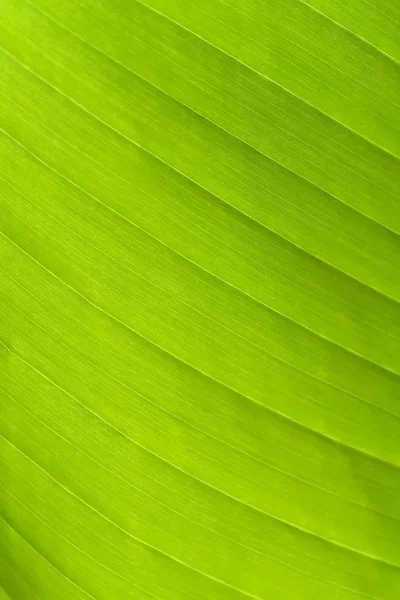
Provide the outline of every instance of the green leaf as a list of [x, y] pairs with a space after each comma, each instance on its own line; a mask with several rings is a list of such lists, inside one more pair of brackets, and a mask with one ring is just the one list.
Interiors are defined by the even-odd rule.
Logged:
[[0, 0], [0, 401], [0, 600], [346, 600], [395, 600], [400, 597], [400, 12], [398, 0], [194, 0]]

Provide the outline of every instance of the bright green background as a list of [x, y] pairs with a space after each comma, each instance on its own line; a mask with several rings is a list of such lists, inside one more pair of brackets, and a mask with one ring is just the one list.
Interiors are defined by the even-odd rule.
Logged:
[[398, 600], [400, 593], [400, 7], [396, 0], [77, 0], [0, 0], [0, 585], [0, 600], [358, 600]]

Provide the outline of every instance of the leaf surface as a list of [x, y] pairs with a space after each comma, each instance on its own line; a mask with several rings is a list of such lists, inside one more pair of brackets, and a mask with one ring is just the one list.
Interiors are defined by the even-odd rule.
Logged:
[[358, 0], [346, 6], [337, 0], [203, 0], [191, 3], [181, 0], [0, 0], [0, 271], [0, 458], [0, 599], [25, 599], [292, 600], [395, 600], [400, 595], [400, 209], [400, 13], [395, 0]]

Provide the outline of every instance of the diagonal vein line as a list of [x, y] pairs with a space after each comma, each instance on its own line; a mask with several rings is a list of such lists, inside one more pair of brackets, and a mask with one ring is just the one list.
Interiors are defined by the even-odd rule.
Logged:
[[[16, 569], [9, 561], [8, 552], [5, 552], [6, 556], [4, 554], [2, 546], [0, 544], [0, 555], [3, 562], [7, 564], [7, 569], [11, 570], [17, 578], [21, 581], [23, 585], [29, 588], [29, 592], [32, 594], [32, 598], [34, 598], [37, 600], [44, 600], [38, 596], [31, 586], [21, 574]], [[20, 596], [18, 599], [11, 595], [5, 591], [4, 587], [0, 583], [0, 589], [3, 589], [7, 597], [7, 600], [20, 600]]]
[[[205, 431], [198, 428], [188, 421], [186, 421], [177, 415], [164, 408], [145, 396], [135, 389], [130, 387], [104, 370], [67, 344], [45, 329], [40, 325], [21, 311], [15, 307], [14, 308], [30, 321], [64, 346], [69, 349], [82, 359], [109, 377], [117, 383], [128, 389], [136, 395], [148, 402], [165, 413], [178, 420], [197, 431], [241, 453], [266, 466], [270, 465], [256, 457], [245, 452], [239, 448], [231, 445], [223, 440], [212, 435]], [[93, 342], [102, 349], [106, 349], [128, 368], [132, 365], [123, 359], [112, 349], [97, 341], [93, 336], [91, 330], [84, 321], [80, 321], [72, 317], [79, 327], [85, 329], [87, 334]], [[21, 289], [30, 296], [46, 310], [51, 311], [51, 307], [35, 296], [20, 283], [15, 280], [7, 272], [7, 277]], [[275, 442], [270, 443], [306, 461], [317, 463], [305, 455], [296, 453], [289, 448]], [[71, 326], [71, 321], [58, 314], [57, 321], [61, 320], [67, 325]], [[135, 371], [148, 375], [143, 369], [136, 366]], [[163, 386], [175, 393], [174, 389], [163, 383]], [[220, 400], [225, 406], [230, 406], [222, 397]], [[229, 418], [220, 416], [220, 418], [230, 424]], [[254, 436], [261, 440], [265, 439], [252, 432]], [[192, 403], [202, 407], [200, 403], [191, 400]], [[5, 300], [10, 304], [9, 300]], [[54, 305], [58, 308], [60, 306]]]
[[[227, 537], [214, 530], [208, 528], [200, 524], [195, 522], [174, 510], [161, 503], [164, 506], [183, 518], [221, 537], [257, 554], [261, 555], [288, 568], [321, 582], [326, 583], [326, 580], [312, 574], [296, 567], [295, 567], [289, 563], [284, 562], [262, 552], [244, 545], [236, 541], [232, 538]], [[17, 403], [16, 404], [20, 407], [24, 408], [24, 410], [36, 420], [52, 432], [61, 439], [95, 462], [103, 468], [131, 487], [135, 487], [130, 483], [94, 459], [71, 443], [62, 436], [44, 423], [32, 413]], [[363, 597], [372, 598], [375, 600], [379, 600], [374, 596], [365, 594], [354, 589], [343, 586], [335, 581], [330, 581], [331, 584], [339, 589], [343, 589], [362, 596]], [[51, 529], [58, 535], [64, 539], [70, 544], [77, 548], [81, 552], [85, 554], [90, 558], [96, 562], [98, 561], [84, 552], [55, 530], [47, 523], [47, 526]], [[33, 512], [10, 492], [7, 492], [12, 496], [28, 511]], [[101, 563], [97, 563], [100, 565], [116, 574], [120, 577], [123, 577]], [[84, 532], [80, 527], [72, 523], [68, 518], [64, 517], [67, 521], [75, 526], [80, 531]], [[312, 556], [313, 560], [322, 560], [318, 557]], [[341, 568], [346, 574], [351, 572]], [[19, 483], [26, 487], [25, 483], [22, 481]], [[7, 394], [8, 397], [15, 402], [16, 401]], [[61, 456], [54, 451], [53, 451], [57, 456]], [[127, 562], [133, 566], [130, 560]], [[124, 577], [125, 581], [131, 581], [129, 580]], [[165, 581], [160, 579], [163, 583], [167, 583]], [[105, 542], [106, 540], [101, 536], [100, 536]], [[151, 498], [158, 502], [154, 497]], [[4, 487], [1, 484], [0, 482], [0, 487]], [[304, 553], [310, 556], [308, 553]], [[289, 546], [290, 549], [293, 549]], [[35, 495], [37, 495], [34, 491]]]
[[[312, 11], [320, 15], [325, 19], [329, 21], [339, 28], [345, 31], [353, 37], [359, 40], [363, 43], [367, 45], [375, 51], [384, 56], [393, 62], [398, 66], [400, 66], [399, 61], [383, 50], [355, 32], [337, 21], [323, 12], [313, 6], [302, 0], [297, 1], [308, 7]], [[389, 18], [386, 13], [384, 17]], [[374, 6], [376, 10], [376, 3]]]
[[[183, 472], [185, 475], [198, 481], [207, 487], [212, 489], [238, 503], [272, 520], [282, 524], [294, 530], [323, 541], [336, 547], [367, 558], [378, 563], [386, 565], [397, 570], [400, 569], [400, 566], [380, 558], [316, 534], [310, 532], [300, 527], [276, 517], [249, 505], [230, 495], [215, 488], [211, 485], [192, 476]], [[145, 546], [152, 548], [161, 554], [188, 568], [227, 586], [232, 588], [233, 586], [197, 569], [193, 566], [189, 565], [144, 541], [127, 531], [123, 529], [116, 523], [97, 510], [95, 507], [88, 503], [63, 484], [11, 442], [7, 437], [0, 433], [0, 436], [13, 447], [69, 493], [131, 538], [135, 539]], [[132, 440], [119, 430], [115, 428], [95, 413], [91, 413], [137, 446], [138, 444]], [[48, 378], [22, 358], [17, 355], [16, 356], [43, 377], [51, 382]], [[54, 383], [54, 385], [66, 394], [74, 398], [70, 393], [64, 390]], [[165, 459], [158, 457], [162, 461], [169, 464]], [[241, 590], [244, 595], [250, 595]], [[80, 404], [76, 398], [74, 399]], [[180, 470], [177, 466], [176, 469]], [[13, 355], [13, 352], [9, 350]]]
[[[215, 48], [220, 52], [246, 67], [248, 69], [256, 73], [265, 79], [272, 81], [276, 85], [301, 102], [310, 106], [330, 119], [336, 122], [346, 129], [351, 131], [371, 144], [379, 148], [388, 154], [400, 159], [400, 157], [394, 155], [388, 150], [382, 148], [371, 140], [361, 135], [312, 104], [301, 98], [279, 83], [257, 71], [239, 59], [220, 48], [205, 38], [190, 29], [184, 25], [145, 3], [143, 0], [133, 0], [155, 14], [157, 14], [200, 39], [207, 44]], [[55, 20], [40, 9], [33, 5], [30, 0], [24, 0], [38, 11], [48, 18], [55, 21]], [[368, 92], [376, 93], [376, 91], [369, 88], [357, 80], [353, 80], [357, 83], [365, 87]], [[387, 100], [386, 98], [377, 94], [381, 99]], [[392, 103], [398, 108], [400, 107], [391, 101], [388, 101]], [[343, 75], [343, 72], [338, 69]]]
[[[389, 462], [365, 451], [361, 449], [351, 446], [304, 425], [292, 419], [286, 415], [271, 409], [268, 406], [261, 404], [252, 398], [219, 381], [212, 376], [193, 366], [150, 340], [127, 325], [122, 321], [112, 315], [94, 303], [43, 265], [28, 253], [20, 246], [0, 230], [1, 235], [15, 246], [31, 260], [41, 268], [81, 298], [87, 303], [103, 314], [111, 320], [118, 323], [139, 338], [155, 347], [168, 357], [172, 358], [180, 363], [222, 386], [222, 387], [255, 404], [270, 413], [275, 414], [304, 429], [311, 431], [320, 436], [345, 448], [351, 448], [360, 453], [376, 459], [398, 469], [398, 465]], [[7, 346], [0, 341], [3, 346]]]
[[[400, 157], [395, 155], [373, 142], [363, 136], [359, 133], [338, 121], [333, 117], [325, 113], [313, 105], [304, 100], [287, 89], [274, 80], [255, 70], [251, 67], [234, 56], [227, 53], [204, 38], [198, 35], [191, 30], [187, 29], [171, 19], [148, 6], [143, 4], [138, 0], [136, 0], [138, 4], [142, 5], [152, 11], [169, 21], [180, 28], [182, 27], [189, 33], [198, 38], [203, 42], [240, 64], [250, 71], [254, 72], [256, 75], [282, 89], [301, 103], [305, 104], [344, 128], [349, 130], [353, 134], [392, 158], [400, 161]], [[90, 48], [105, 56], [139, 78], [143, 79], [147, 83], [155, 87], [164, 94], [169, 95], [169, 94], [149, 80], [143, 77], [126, 65], [92, 44], [74, 31], [59, 21], [45, 13], [35, 7], [36, 10], [45, 17], [78, 39]], [[275, 126], [287, 135], [307, 145], [313, 150], [317, 150], [317, 148], [308, 143], [294, 134], [277, 125]], [[89, 7], [85, 7], [87, 11], [104, 21], [109, 28], [111, 26], [118, 31], [122, 31], [118, 26], [108, 22], [100, 15]], [[336, 159], [331, 160], [353, 173], [369, 181], [370, 180], [353, 170], [344, 163], [340, 162]], [[248, 106], [238, 102], [240, 106], [257, 115], [263, 117], [262, 113], [248, 107]], [[187, 73], [188, 77], [194, 77], [192, 72], [179, 65], [169, 57], [167, 57], [170, 62], [180, 67]], [[340, 147], [348, 151], [358, 157], [359, 155], [350, 148], [342, 145], [337, 138], [336, 142]], [[364, 157], [365, 162], [375, 167], [375, 164]], [[278, 105], [276, 110], [285, 114], [284, 110]], [[219, 73], [215, 68], [208, 64], [208, 68]], [[153, 46], [152, 50], [160, 54], [162, 53]], [[128, 35], [134, 39], [139, 39], [135, 38], [128, 30]], [[183, 105], [194, 111], [189, 105], [185, 104]], [[326, 139], [330, 139], [328, 135], [322, 134]], [[265, 154], [266, 158], [273, 160], [270, 156]], [[315, 130], [318, 135], [321, 135], [321, 131]], [[239, 85], [241, 88], [246, 90], [245, 86]], [[200, 81], [204, 81], [200, 78], [196, 77]], [[318, 166], [313, 163], [309, 161], [314, 166]], [[24, 0], [29, 4], [29, 0]], [[181, 102], [174, 97], [177, 102]], [[209, 13], [205, 13], [210, 17]], [[215, 89], [215, 86], [211, 86]], [[217, 124], [213, 122], [217, 127]], [[230, 132], [226, 132], [232, 135]], [[258, 149], [252, 146], [256, 150]]]
[[[4, 439], [7, 443], [23, 456], [31, 463], [56, 483], [60, 487], [77, 500], [121, 532], [125, 535], [146, 547], [162, 555], [180, 565], [226, 587], [237, 591], [245, 596], [257, 600], [261, 600], [261, 599], [248, 593], [225, 582], [216, 578], [209, 574], [199, 570], [175, 557], [174, 557], [154, 546], [137, 537], [121, 527], [79, 496], [53, 476], [19, 448], [12, 443], [7, 437], [0, 433], [0, 437]], [[397, 568], [394, 564], [389, 566]]]
[[[17, 308], [14, 308], [36, 327], [40, 329], [74, 354], [81, 360], [86, 362], [109, 378], [141, 398], [147, 403], [152, 405], [158, 409], [192, 429], [209, 438], [214, 440], [235, 451], [274, 471], [281, 473], [289, 478], [326, 493], [340, 498], [350, 503], [372, 512], [396, 521], [400, 521], [397, 517], [387, 514], [332, 491], [320, 486], [300, 477], [253, 456], [233, 445], [213, 435], [198, 427], [169, 411], [121, 381], [85, 357], [79, 352], [71, 347], [54, 334], [50, 332], [30, 317]], [[123, 407], [107, 395], [102, 394], [111, 402]], [[203, 453], [199, 452], [200, 456], [207, 458]], [[295, 454], [303, 459], [305, 457]], [[52, 359], [59, 362], [56, 358]], [[87, 408], [85, 404], [81, 404]], [[131, 411], [127, 411], [132, 415]], [[164, 485], [160, 481], [160, 485]]]
[[[373, 287], [352, 275], [312, 253], [283, 235], [275, 231], [265, 224], [239, 209], [186, 175], [136, 142], [128, 138], [88, 111], [77, 104], [78, 108], [124, 139], [125, 139], [141, 151], [155, 159], [176, 174], [184, 179], [189, 181], [199, 188], [203, 190], [217, 201], [227, 206], [237, 214], [245, 218], [251, 223], [256, 225], [267, 231], [297, 250], [300, 251], [341, 274], [351, 279], [357, 283], [375, 292], [384, 298], [400, 305], [400, 301], [388, 296], [377, 288]], [[66, 146], [71, 148], [118, 179], [132, 186], [132, 181], [128, 180], [111, 170], [59, 135], [33, 116], [29, 115], [29, 120], [33, 121], [59, 141]], [[108, 205], [102, 202], [97, 198], [93, 196], [55, 168], [50, 166], [5, 130], [0, 130], [29, 154], [45, 166], [92, 198], [125, 220], [128, 220], [122, 214], [117, 212]], [[220, 279], [217, 275], [208, 271], [203, 267], [178, 252], [171, 247], [167, 246], [170, 250], [179, 255], [186, 260], [194, 264], [208, 273]], [[5, 98], [25, 114], [29, 114], [27, 110], [19, 104], [8, 98], [0, 91], [0, 95]], [[348, 205], [345, 205], [351, 210], [361, 215], [376, 224], [386, 229], [386, 226], [380, 224], [369, 217], [362, 214]], [[166, 246], [166, 244], [145, 230], [141, 228], [131, 221], [128, 221], [134, 226], [146, 233], [151, 237]], [[335, 232], [338, 231], [329, 224], [316, 219], [320, 223]], [[299, 210], [304, 213], [307, 217], [315, 219], [313, 215], [300, 208]], [[274, 194], [274, 197], [283, 202], [288, 202], [282, 197]], [[188, 220], [189, 223], [204, 232], [204, 230], [193, 222]], [[52, 87], [33, 72], [31, 73], [50, 87]], [[64, 96], [68, 101], [74, 104], [76, 103], [68, 97]], [[259, 266], [266, 267], [257, 261], [253, 261]], [[226, 281], [221, 279], [229, 286], [236, 287]], [[362, 322], [370, 327], [376, 327], [368, 323]], [[239, 288], [235, 288], [245, 294], [249, 295]], [[21, 117], [24, 122], [29, 123], [28, 120]], [[384, 334], [393, 336], [390, 331]], [[352, 237], [345, 235], [352, 241], [354, 241]], [[148, 196], [145, 191], [139, 190], [143, 193]], [[291, 280], [290, 285], [296, 285]], [[288, 205], [293, 205], [289, 201]], [[161, 186], [168, 189], [165, 185]], [[153, 197], [149, 196], [153, 201]], [[56, 88], [53, 89], [58, 92]]]
[[[91, 49], [104, 56], [109, 60], [130, 73], [174, 102], [180, 105], [198, 117], [207, 122], [230, 137], [235, 139], [266, 159], [271, 162], [277, 165], [295, 177], [303, 180], [314, 188], [318, 189], [323, 193], [382, 228], [389, 231], [396, 236], [400, 235], [397, 231], [378, 221], [347, 203], [331, 193], [325, 190], [305, 177], [267, 155], [241, 138], [230, 132], [183, 102], [177, 99], [154, 84], [102, 51], [96, 48], [90, 44], [84, 39], [40, 10], [35, 8], [37, 12], [60, 27], [64, 29], [73, 36], [78, 39]], [[202, 186], [144, 148], [114, 128], [59, 89], [51, 84], [37, 73], [3, 48], [0, 48], [3, 52], [34, 76], [92, 117], [113, 131], [133, 144], [139, 147], [182, 175], [200, 187]], [[395, 302], [400, 302], [377, 289], [361, 281], [337, 267], [312, 254], [286, 238], [280, 234], [276, 234], [295, 246], [301, 249], [315, 258], [371, 289]], [[376, 186], [383, 191], [397, 199], [395, 195], [388, 191]], [[49, 60], [64, 70], [67, 69], [50, 59]], [[240, 210], [223, 200], [230, 206], [240, 212]], [[359, 176], [368, 181], [363, 175]], [[206, 190], [210, 193], [215, 196], [210, 190]], [[262, 224], [261, 225], [269, 229], [266, 225]], [[29, 4], [28, 0], [24, 0]]]
[[[48, 559], [40, 552], [30, 543], [18, 532], [11, 525], [5, 518], [4, 516], [0, 516], [0, 517], [9, 528], [19, 537], [39, 556], [53, 569], [61, 575], [65, 579], [69, 582], [87, 597], [93, 600], [98, 600], [88, 592], [83, 589], [80, 585], [75, 582], [69, 577], [64, 574], [57, 566]], [[9, 443], [9, 442], [0, 432], [0, 437], [2, 437]], [[12, 443], [11, 445], [18, 450]]]
[[[140, 75], [108, 54], [90, 44], [89, 42], [73, 31], [30, 3], [30, 0], [23, 0], [31, 6], [41, 15], [59, 27], [63, 29], [90, 48], [133, 75], [171, 100], [175, 102], [210, 124], [230, 137], [235, 139], [278, 166], [287, 171], [294, 177], [302, 179], [309, 185], [319, 190], [380, 226], [388, 230], [397, 235], [400, 235], [400, 233], [377, 221], [368, 215], [348, 204], [330, 192], [322, 188], [317, 184], [266, 154], [248, 142], [231, 132], [216, 123], [184, 102], [176, 98], [156, 85], [156, 84]], [[144, 4], [139, 0], [134, 0], [139, 4], [151, 11], [172, 22], [200, 39], [249, 69], [252, 70], [249, 66], [215, 46], [210, 42], [156, 10]], [[48, 85], [76, 104], [81, 108], [96, 118], [98, 118], [73, 100], [57, 88], [54, 87], [10, 53], [3, 48], [0, 48], [7, 54]], [[299, 97], [284, 88], [281, 88], [301, 102], [308, 104]], [[375, 186], [397, 199], [399, 199], [395, 194], [378, 186]], [[276, 82], [255, 71], [259, 76], [270, 81], [280, 87]], [[64, 70], [68, 70], [55, 61], [49, 58], [49, 60]], [[390, 155], [394, 158], [400, 160], [400, 156]], [[369, 182], [365, 176], [358, 174], [362, 178]], [[380, 148], [384, 152], [391, 154], [390, 152]], [[355, 135], [362, 136], [351, 130]], [[309, 105], [313, 108], [318, 111], [316, 107]], [[329, 115], [324, 115], [333, 120]], [[287, 130], [281, 129], [287, 134]], [[27, 42], [32, 46], [31, 42]], [[373, 145], [377, 145], [370, 142]]]
[[[2, 132], [25, 150], [29, 154], [44, 165], [78, 189], [98, 202], [135, 227], [142, 230], [151, 237], [165, 246], [189, 262], [223, 282], [230, 287], [238, 291], [247, 296], [257, 303], [278, 314], [290, 321], [312, 333], [320, 338], [325, 340], [343, 350], [361, 359], [366, 361], [391, 374], [396, 376], [400, 376], [400, 374], [390, 368], [376, 362], [360, 354], [355, 351], [340, 344], [296, 321], [284, 314], [269, 306], [240, 289], [224, 280], [221, 279], [216, 275], [208, 271], [196, 263], [175, 251], [163, 242], [151, 234], [136, 225], [128, 219], [109, 206], [103, 203], [82, 188], [77, 184], [73, 182], [61, 173], [43, 161], [30, 151], [24, 145], [3, 129], [1, 129]], [[322, 262], [319, 258], [299, 247], [282, 236], [278, 235], [260, 222], [254, 219], [241, 211], [237, 211], [267, 230], [287, 241], [299, 250], [319, 261]], [[143, 147], [137, 144], [116, 130], [109, 126], [104, 122], [96, 117], [91, 113], [77, 104], [82, 110], [92, 116], [104, 125], [137, 147], [147, 152]], [[400, 305], [400, 302], [396, 301], [376, 290], [372, 290], [384, 298]], [[337, 270], [346, 275], [346, 274], [335, 267], [331, 267], [336, 270]], [[361, 282], [357, 282], [368, 288], [370, 287]], [[237, 210], [228, 203], [222, 200], [226, 204]], [[168, 163], [165, 163], [161, 160], [167, 167], [169, 167]], [[159, 158], [153, 155], [152, 156], [158, 159]], [[59, 91], [55, 87], [54, 90]], [[75, 103], [72, 99], [71, 102]], [[186, 178], [192, 181], [190, 178]], [[352, 279], [349, 275], [348, 277]]]
[[[337, 267], [329, 263], [301, 247], [284, 236], [275, 232], [267, 226], [221, 198], [180, 171], [162, 159], [152, 153], [139, 144], [104, 121], [82, 105], [48, 82], [6, 50], [0, 46], [0, 50], [46, 85], [51, 88], [94, 119], [127, 141], [155, 158], [185, 178], [192, 182], [197, 186], [203, 189], [239, 213], [244, 215], [261, 226], [313, 258], [337, 271], [364, 286], [372, 290], [384, 298], [389, 300], [400, 305], [400, 301], [394, 298], [349, 274]], [[189, 110], [202, 119], [224, 132], [231, 137], [236, 139], [241, 143], [247, 146], [268, 160], [275, 163], [284, 169], [289, 171], [293, 176], [303, 179], [312, 186], [319, 189], [325, 194], [331, 197], [356, 213], [371, 221], [380, 227], [389, 231], [396, 236], [400, 236], [400, 234], [344, 202], [337, 197], [324, 190], [315, 184], [286, 167], [275, 161], [255, 148], [195, 111], [191, 108], [177, 100], [138, 75], [137, 77], [150, 85], [171, 99]], [[124, 68], [121, 64], [115, 61], [114, 62]], [[11, 137], [4, 129], [1, 130]]]
[[[0, 482], [0, 488], [4, 489], [7, 495], [11, 496], [14, 500], [43, 525], [47, 527], [63, 540], [69, 545], [98, 565], [119, 578], [127, 582], [134, 587], [154, 598], [157, 600], [163, 600], [134, 583], [134, 579], [128, 579], [102, 563], [87, 553], [53, 528], [48, 522], [44, 520], [36, 513], [18, 498], [6, 487], [4, 487]], [[69, 523], [77, 528], [78, 530], [83, 532], [83, 530], [77, 526], [64, 515], [64, 519]], [[25, 484], [25, 483], [18, 480], [19, 483], [31, 491]], [[137, 569], [136, 565], [129, 561], [129, 564]], [[105, 542], [106, 542], [105, 538], [98, 536]], [[21, 533], [15, 532], [22, 537], [23, 537]], [[28, 543], [25, 537], [23, 538], [26, 543]], [[152, 572], [152, 577], [156, 577], [155, 576]], [[113, 555], [117, 553], [112, 551]]]
[[[230, 333], [240, 340], [242, 340], [268, 356], [282, 364], [302, 374], [356, 399], [365, 404], [371, 406], [377, 410], [400, 420], [400, 416], [371, 402], [360, 396], [321, 378], [281, 358], [275, 354], [262, 347], [246, 337], [202, 312], [202, 311], [188, 304], [183, 300], [179, 300], [184, 306], [191, 310]], [[32, 205], [50, 218], [69, 231], [75, 236], [91, 247], [111, 260], [118, 265], [132, 273], [158, 290], [167, 296], [174, 298], [175, 296], [150, 280], [140, 275], [133, 270], [93, 244], [87, 239], [84, 238], [48, 213], [38, 205], [29, 199], [16, 188], [12, 185], [15, 190]], [[319, 402], [304, 395], [307, 399], [328, 408], [325, 404]], [[281, 372], [275, 365], [271, 365], [272, 369], [278, 372]], [[28, 227], [32, 227], [24, 221], [23, 221]], [[121, 289], [115, 285], [116, 289]], [[233, 322], [241, 324], [236, 321]]]

